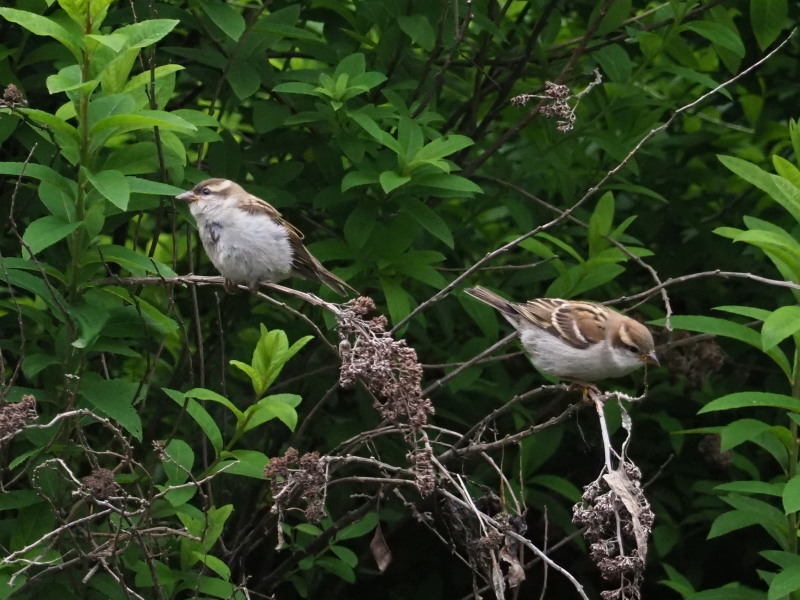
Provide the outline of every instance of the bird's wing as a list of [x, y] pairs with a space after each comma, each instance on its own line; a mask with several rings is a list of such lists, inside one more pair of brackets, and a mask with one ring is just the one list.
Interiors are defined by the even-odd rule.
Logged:
[[286, 229], [293, 256], [292, 269], [297, 275], [313, 280], [320, 280], [341, 295], [346, 296], [350, 292], [357, 293], [354, 289], [338, 277], [326, 269], [308, 250], [303, 243], [304, 236], [302, 232], [283, 218], [279, 211], [265, 201], [255, 196], [250, 195], [242, 208], [250, 214], [255, 214], [267, 216]]
[[570, 301], [554, 298], [539, 298], [516, 306], [520, 316], [526, 319], [538, 327], [561, 339], [566, 343], [576, 348], [585, 349], [596, 343], [601, 342], [606, 336], [606, 320], [604, 312], [591, 303]]

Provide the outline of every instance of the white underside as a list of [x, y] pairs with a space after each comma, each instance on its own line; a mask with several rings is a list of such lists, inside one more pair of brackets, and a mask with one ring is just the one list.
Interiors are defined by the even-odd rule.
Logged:
[[190, 205], [190, 209], [197, 222], [200, 238], [208, 256], [221, 275], [234, 282], [254, 287], [259, 281], [277, 282], [287, 278], [291, 274], [292, 268], [293, 252], [286, 229], [266, 216], [248, 214], [242, 211], [230, 209], [226, 207], [209, 207], [201, 202], [195, 202]]
[[614, 351], [606, 340], [585, 349], [575, 348], [561, 341], [557, 337], [531, 325], [519, 329], [521, 341], [534, 367], [542, 373], [564, 379], [575, 380], [589, 383], [603, 379], [623, 376], [642, 366], [642, 361], [634, 354], [623, 351]]

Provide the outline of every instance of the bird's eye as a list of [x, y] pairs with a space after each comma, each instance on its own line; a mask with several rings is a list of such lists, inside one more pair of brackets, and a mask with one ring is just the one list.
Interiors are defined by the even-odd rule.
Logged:
[[201, 190], [201, 194], [206, 195], [207, 195], [211, 194], [211, 190], [207, 187], [205, 187]]
[[625, 349], [634, 354], [640, 354], [640, 350], [636, 346], [628, 344], [624, 344]]

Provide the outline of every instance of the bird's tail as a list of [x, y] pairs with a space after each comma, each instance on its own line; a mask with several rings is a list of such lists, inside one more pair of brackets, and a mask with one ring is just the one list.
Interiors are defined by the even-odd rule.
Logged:
[[325, 284], [341, 296], [358, 295], [356, 290], [341, 279], [320, 265], [317, 274], [319, 280]]
[[518, 312], [515, 308], [514, 304], [495, 293], [481, 286], [476, 286], [472, 288], [465, 289], [466, 293], [494, 308], [503, 314], [504, 317], [512, 319], [512, 322], [518, 318]]

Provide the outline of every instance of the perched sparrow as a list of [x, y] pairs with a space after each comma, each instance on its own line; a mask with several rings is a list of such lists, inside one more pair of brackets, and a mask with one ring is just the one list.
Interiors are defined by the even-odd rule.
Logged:
[[198, 225], [200, 238], [207, 254], [216, 268], [226, 278], [225, 287], [228, 291], [234, 290], [237, 284], [245, 284], [252, 290], [256, 290], [261, 282], [277, 282], [295, 275], [322, 282], [342, 296], [354, 289], [325, 268], [302, 244], [303, 234], [284, 219], [276, 209], [266, 202], [250, 194], [237, 184], [229, 180], [214, 178], [202, 181], [189, 191], [175, 197], [186, 202]]
[[499, 311], [518, 331], [522, 344], [535, 368], [545, 374], [580, 383], [589, 383], [606, 378], [623, 376], [646, 363], [658, 365], [652, 335], [644, 325], [605, 306], [591, 302], [544, 298], [536, 299], [523, 303], [513, 303], [482, 287], [478, 286], [464, 291]]

